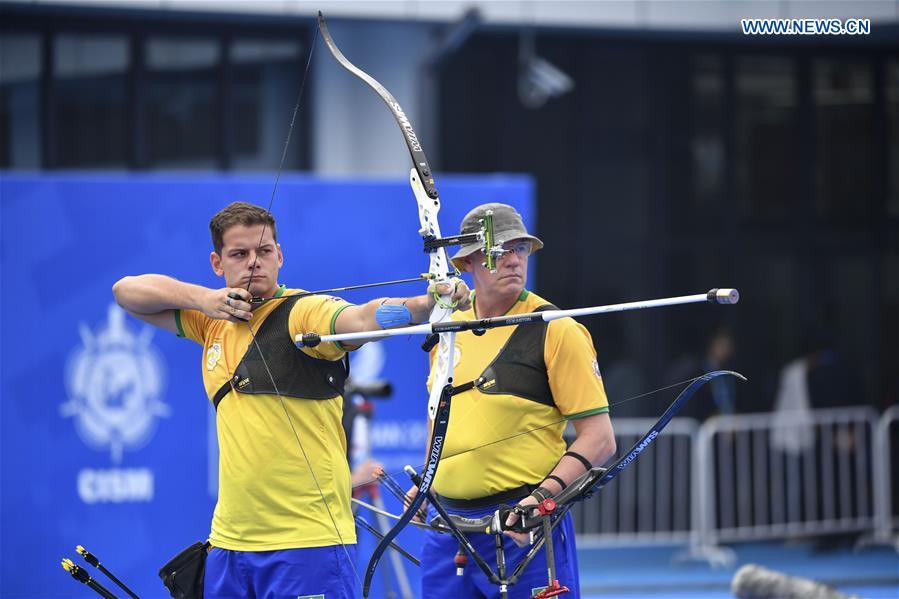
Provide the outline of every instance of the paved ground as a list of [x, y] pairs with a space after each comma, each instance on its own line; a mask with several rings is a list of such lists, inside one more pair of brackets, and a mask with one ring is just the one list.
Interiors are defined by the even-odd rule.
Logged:
[[842, 591], [873, 599], [899, 599], [899, 555], [887, 548], [878, 548], [855, 552], [846, 547], [823, 551], [808, 543], [755, 543], [732, 546], [737, 556], [735, 564], [731, 568], [714, 569], [703, 563], [676, 563], [675, 556], [683, 552], [682, 548], [659, 547], [643, 548], [608, 548], [580, 547], [579, 553], [583, 599], [635, 599], [639, 597], [682, 599], [689, 597], [700, 599], [732, 599], [730, 583], [736, 570], [746, 564], [756, 564], [787, 574], [830, 584]]

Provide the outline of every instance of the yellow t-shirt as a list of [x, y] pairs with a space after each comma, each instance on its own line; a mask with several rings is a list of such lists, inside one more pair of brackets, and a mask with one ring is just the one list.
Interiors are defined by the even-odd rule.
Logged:
[[[242, 394], [232, 390], [219, 404], [216, 415], [219, 455], [219, 492], [209, 539], [213, 546], [231, 550], [258, 551], [324, 546], [356, 542], [354, 523], [350, 505], [351, 489], [350, 474], [346, 456], [346, 439], [342, 424], [342, 397], [326, 400], [305, 400], [283, 396], [283, 404], [276, 395]], [[175, 313], [180, 334], [203, 345], [202, 371], [205, 389], [210, 399], [229, 380], [253, 340], [246, 324], [212, 319], [197, 311], [183, 310]], [[297, 301], [289, 316], [289, 333], [291, 341], [297, 333], [331, 331], [338, 314], [350, 304], [336, 297], [310, 296]], [[316, 347], [302, 350], [314, 358], [340, 360], [344, 352], [334, 344], [324, 343]], [[278, 301], [270, 301], [255, 309], [251, 323], [254, 333], [277, 305]], [[282, 287], [277, 295], [300, 292]]]
[[[476, 499], [529, 484], [541, 483], [567, 449], [563, 436], [566, 421], [608, 411], [608, 403], [597, 364], [591, 336], [583, 326], [569, 317], [549, 322], [543, 350], [549, 385], [555, 405], [551, 406], [513, 395], [483, 393], [476, 388], [453, 396], [447, 433], [441, 461], [433, 485], [434, 490], [441, 495], [458, 499]], [[478, 378], [499, 353], [517, 327], [490, 328], [480, 337], [468, 331], [456, 335], [454, 381], [457, 386]], [[532, 312], [549, 302], [525, 290], [507, 314], [511, 315]], [[471, 310], [454, 313], [453, 319], [476, 319], [476, 297]], [[434, 374], [432, 369], [429, 388]]]

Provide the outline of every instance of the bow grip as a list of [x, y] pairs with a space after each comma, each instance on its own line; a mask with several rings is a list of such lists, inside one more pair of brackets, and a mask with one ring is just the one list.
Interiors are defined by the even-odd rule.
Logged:
[[[525, 508], [518, 506], [511, 507], [505, 506], [501, 506], [498, 511], [502, 530], [506, 530], [518, 533], [526, 533], [540, 526], [540, 519], [529, 518], [534, 522], [529, 522], [528, 513], [538, 506], [533, 506]], [[508, 517], [512, 513], [516, 513], [520, 518], [511, 526], [506, 524]]]

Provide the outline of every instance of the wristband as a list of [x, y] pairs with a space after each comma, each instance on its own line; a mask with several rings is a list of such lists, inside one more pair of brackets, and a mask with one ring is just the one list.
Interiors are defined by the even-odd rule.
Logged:
[[567, 484], [559, 477], [551, 474], [546, 477], [546, 480], [553, 480], [559, 484], [561, 488], [561, 490], [565, 490], [567, 488]]
[[[546, 488], [541, 486], [535, 489], [531, 492], [530, 496], [537, 500], [538, 503], [541, 503], [554, 495]], [[531, 505], [527, 507], [532, 507]]]
[[590, 471], [593, 467], [592, 463], [583, 456], [575, 452], [571, 451], [567, 451], [563, 456], [569, 456], [574, 458], [581, 462], [584, 466], [587, 471]]

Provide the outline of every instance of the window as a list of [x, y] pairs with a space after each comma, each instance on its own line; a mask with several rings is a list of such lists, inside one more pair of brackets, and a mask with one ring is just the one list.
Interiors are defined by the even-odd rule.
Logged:
[[65, 168], [121, 168], [127, 166], [129, 130], [127, 107], [127, 77], [130, 66], [127, 37], [114, 35], [86, 35], [60, 34], [55, 37], [53, 45], [53, 86], [51, 116], [51, 125], [54, 129], [55, 151], [51, 159], [51, 166]]
[[144, 91], [146, 156], [150, 168], [186, 168], [205, 169], [217, 167], [218, 135], [220, 47], [216, 40], [209, 38], [184, 39], [155, 37], [147, 40], [145, 48], [146, 80]]
[[815, 199], [815, 212], [818, 217], [827, 220], [838, 220], [866, 217], [881, 206], [882, 198], [875, 198], [878, 164], [875, 153], [873, 98], [873, 70], [870, 62], [819, 60], [813, 63], [812, 89], [816, 120]]
[[742, 214], [751, 220], [782, 222], [787, 221], [798, 212], [800, 204], [800, 159], [799, 155], [796, 69], [793, 60], [779, 57], [746, 57], [738, 60], [736, 66], [736, 119], [735, 160], [736, 194]]
[[[297, 97], [304, 75], [305, 63], [302, 59], [302, 44], [293, 41], [238, 40], [231, 47], [230, 56], [232, 68], [232, 100], [227, 118], [229, 129], [231, 133], [232, 167], [237, 170], [275, 170], [279, 166]], [[304, 136], [303, 125], [310, 106], [307, 90], [300, 102], [299, 111], [284, 164], [286, 170], [300, 168]]]
[[719, 56], [709, 55], [699, 55], [692, 60], [692, 94], [693, 128], [690, 150], [692, 166], [693, 193], [689, 194], [689, 198], [697, 209], [702, 210], [719, 203], [724, 193], [725, 161], [725, 85], [723, 61]]
[[4, 33], [0, 38], [0, 169], [37, 169], [41, 167], [41, 146], [40, 81], [42, 57], [40, 35], [24, 33]]
[[894, 59], [886, 63], [885, 92], [888, 129], [887, 134], [887, 144], [889, 161], [887, 171], [887, 215], [893, 218], [899, 218], [899, 60]]

